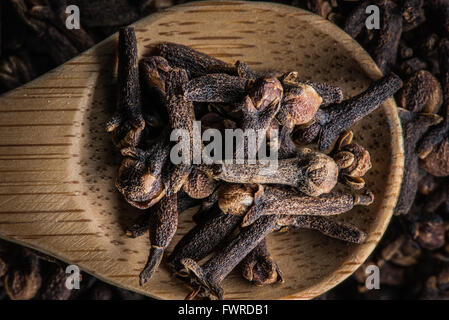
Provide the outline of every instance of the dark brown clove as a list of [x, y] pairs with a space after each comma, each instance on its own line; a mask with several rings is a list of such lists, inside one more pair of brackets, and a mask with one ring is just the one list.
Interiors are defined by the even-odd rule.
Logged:
[[26, 253], [26, 258], [23, 264], [11, 270], [9, 270], [5, 277], [5, 290], [11, 300], [28, 300], [34, 298], [41, 286], [42, 280], [39, 268], [40, 263], [38, 257], [29, 252]]
[[423, 248], [430, 250], [434, 250], [444, 246], [445, 242], [445, 229], [444, 222], [440, 216], [436, 215], [429, 214], [429, 215], [413, 223], [413, 239]]
[[[278, 223], [280, 219], [278, 215], [263, 217], [247, 228], [243, 229], [236, 238], [214, 255], [201, 267], [191, 258], [185, 258], [181, 260], [183, 266], [191, 276], [187, 279], [192, 287], [200, 288], [195, 292], [200, 293], [208, 297], [215, 297], [222, 300], [224, 292], [220, 285], [223, 280], [243, 259], [251, 251], [271, 232], [280, 227]], [[190, 298], [195, 298], [191, 294]]]
[[[175, 68], [170, 71], [168, 75], [166, 91], [167, 95], [167, 100], [166, 105], [169, 117], [170, 126], [172, 130], [183, 130], [189, 134], [189, 141], [190, 153], [187, 159], [187, 163], [174, 164], [170, 172], [169, 183], [167, 192], [178, 192], [187, 179], [192, 169], [193, 157], [193, 134], [194, 136], [193, 128], [195, 117], [194, 107], [192, 102], [186, 101], [182, 94], [183, 87], [188, 81], [186, 70]], [[183, 137], [180, 137], [177, 142], [181, 142]]]
[[395, 1], [386, 0], [377, 1], [381, 9], [380, 22], [380, 29], [373, 42], [370, 52], [374, 60], [382, 72], [385, 73], [389, 72], [396, 63], [399, 41], [401, 37], [403, 26], [402, 17], [398, 7]]
[[434, 175], [429, 174], [425, 173], [427, 174], [422, 174], [418, 185], [418, 192], [421, 194], [425, 195], [429, 195], [438, 188], [439, 183], [437, 181], [436, 177], [432, 176]]
[[144, 58], [139, 62], [140, 68], [140, 72], [148, 88], [155, 88], [161, 95], [165, 100], [166, 96], [166, 91], [165, 84], [168, 79], [168, 74], [172, 69], [167, 60], [162, 57], [156, 56]]
[[327, 17], [332, 10], [332, 7], [329, 1], [323, 0], [307, 0], [306, 3], [308, 9], [316, 14], [317, 14], [323, 17], [323, 18], [327, 18]]
[[243, 215], [252, 204], [255, 190], [254, 186], [246, 185], [234, 185], [228, 184], [219, 188], [217, 194], [219, 199], [218, 206], [212, 208], [211, 211], [206, 211], [209, 218], [202, 221], [185, 235], [177, 244], [168, 259], [168, 264], [179, 273], [182, 273], [182, 267], [181, 260], [184, 258], [190, 258], [198, 261], [204, 258], [219, 246], [226, 238], [230, 236], [242, 221]]
[[346, 19], [344, 27], [344, 31], [350, 35], [354, 40], [360, 34], [365, 27], [365, 22], [367, 18], [366, 12], [366, 8], [371, 4], [371, 1], [366, 0], [360, 2], [353, 10]]
[[218, 201], [220, 188], [218, 188], [208, 197], [202, 200], [198, 211], [192, 216], [192, 220], [197, 224], [200, 224], [208, 220], [212, 217], [212, 215], [208, 213]]
[[241, 109], [243, 113], [243, 118], [241, 127], [244, 131], [249, 129], [266, 131], [270, 125], [279, 108], [283, 94], [283, 88], [280, 82], [275, 78], [258, 78], [254, 83], [249, 90], [248, 95], [243, 100]]
[[233, 183], [268, 184], [278, 184], [294, 186], [300, 191], [311, 196], [316, 196], [331, 191], [337, 182], [338, 174], [338, 168], [334, 160], [327, 155], [305, 148], [297, 152], [299, 157], [288, 159], [279, 159], [272, 168], [270, 163], [257, 161], [256, 164], [236, 164], [232, 163], [216, 164], [210, 166], [206, 165], [202, 165], [200, 169], [206, 172], [214, 178], [220, 180]]
[[163, 169], [167, 160], [169, 151], [168, 144], [163, 137], [159, 142], [154, 145], [148, 152], [137, 148], [127, 148], [120, 150], [124, 158], [120, 166], [115, 184], [117, 188], [122, 194], [127, 202], [138, 208], [145, 209], [150, 207], [159, 201], [166, 194], [166, 188], [163, 179]]
[[[360, 94], [352, 98], [326, 108], [317, 113], [316, 124], [302, 129], [303, 133], [295, 133], [299, 137], [303, 136], [310, 140], [313, 132], [318, 134], [314, 137], [318, 139], [318, 146], [320, 150], [325, 150], [334, 142], [339, 135], [349, 128], [355, 123], [365, 117], [376, 109], [386, 100], [394, 95], [402, 86], [402, 80], [396, 75], [392, 73], [380, 79], [375, 82], [366, 90]], [[319, 130], [315, 127], [319, 124]]]
[[145, 266], [139, 276], [140, 280], [140, 285], [142, 285], [149, 280], [157, 269], [162, 259], [164, 252], [170, 243], [177, 229], [178, 222], [177, 197], [177, 193], [172, 193], [164, 198], [155, 206], [150, 215], [150, 219], [149, 223], [150, 227], [150, 240], [151, 246], [149, 256]]
[[317, 82], [303, 81], [300, 78], [298, 72], [294, 71], [295, 72], [289, 72], [281, 76], [280, 79], [282, 83], [292, 86], [297, 85], [307, 85], [312, 87], [316, 92], [321, 99], [320, 107], [325, 107], [329, 105], [342, 102], [343, 98], [343, 93], [341, 88], [330, 85], [331, 84]]
[[202, 53], [184, 45], [171, 43], [161, 43], [157, 48], [159, 55], [163, 57], [174, 67], [185, 69], [188, 73], [190, 77], [198, 77], [207, 74], [209, 69], [214, 66], [229, 66], [226, 63], [209, 55]]
[[254, 80], [258, 78], [263, 77], [262, 73], [252, 70], [245, 62], [241, 61], [236, 61], [234, 66], [224, 64], [212, 66], [208, 69], [208, 73], [215, 73], [222, 74], [222, 73], [247, 79]]
[[134, 28], [121, 28], [119, 34], [118, 63], [118, 73], [119, 99], [116, 113], [113, 117], [106, 125], [107, 132], [113, 132], [113, 140], [115, 145], [120, 148], [127, 147], [136, 147], [141, 140], [142, 132], [145, 127], [145, 121], [142, 115], [140, 97], [140, 90], [137, 57], [137, 45]]
[[362, 178], [372, 166], [369, 152], [357, 143], [353, 143], [353, 134], [351, 130], [341, 135], [330, 155], [335, 161], [340, 170], [339, 171], [339, 181], [348, 186], [354, 189], [362, 189], [365, 185], [364, 179]]
[[[126, 230], [126, 235], [131, 238], [136, 238], [141, 236], [147, 232], [150, 228], [150, 218], [152, 211], [150, 211], [143, 213], [136, 218], [133, 222]], [[182, 192], [177, 192], [177, 210], [179, 214], [189, 209], [194, 207], [199, 206], [198, 200], [190, 198], [189, 196]]]
[[266, 239], [264, 239], [242, 260], [241, 265], [242, 272], [242, 276], [249, 281], [259, 286], [268, 285], [279, 282], [281, 283], [284, 282], [283, 276], [281, 271], [278, 265], [268, 250], [267, 246]]
[[2, 57], [0, 64], [0, 87], [4, 90], [9, 90], [19, 86], [20, 85], [32, 80], [36, 76], [35, 71], [32, 65], [31, 65], [29, 57], [23, 53], [18, 53], [20, 54]]
[[238, 77], [225, 74], [217, 74], [209, 74], [190, 80], [184, 87], [184, 96], [187, 101], [198, 102], [207, 102], [232, 103], [239, 102], [244, 98], [248, 83], [248, 79]]
[[190, 173], [182, 187], [183, 191], [192, 198], [197, 199], [202, 199], [206, 198], [211, 195], [217, 186], [217, 182], [211, 178], [203, 172], [199, 170], [194, 168]]
[[[347, 193], [334, 192], [323, 194], [318, 197], [308, 196], [299, 193], [291, 189], [266, 186], [260, 188], [255, 198], [255, 203], [248, 211], [243, 221], [242, 226], [247, 226], [253, 223], [263, 215], [285, 215], [324, 216], [337, 215], [349, 211], [356, 205], [368, 206], [375, 200], [373, 194], [369, 191], [359, 195], [354, 195]], [[282, 212], [279, 211], [282, 207]]]
[[361, 243], [365, 240], [366, 236], [362, 231], [351, 225], [337, 222], [333, 223], [326, 222], [322, 223], [311, 223], [310, 220], [302, 216], [295, 217], [289, 216], [269, 215], [260, 218], [248, 227], [242, 229], [240, 233], [225, 247], [220, 250], [200, 267], [195, 260], [188, 258], [182, 259], [181, 262], [185, 268], [189, 271], [190, 277], [188, 281], [195, 290], [193, 294], [188, 297], [193, 299], [196, 295], [211, 298], [215, 297], [219, 299], [223, 299], [223, 291], [221, 284], [222, 280], [270, 233], [285, 226], [293, 226], [299, 228], [305, 228], [309, 226], [314, 229], [333, 237], [357, 243]]
[[285, 159], [297, 157], [299, 152], [297, 147], [293, 140], [292, 133], [292, 129], [282, 126], [279, 130], [277, 127], [279, 134], [277, 137], [277, 141], [272, 141], [271, 137], [267, 137], [270, 139], [269, 143], [276, 143], [278, 146], [278, 159]]
[[347, 242], [359, 244], [365, 242], [367, 235], [362, 231], [356, 227], [348, 223], [341, 222], [334, 219], [328, 217], [318, 216], [297, 216], [289, 226], [290, 228], [307, 229], [318, 231], [324, 235]]
[[413, 75], [415, 73], [428, 67], [428, 64], [420, 59], [416, 57], [413, 57], [402, 62], [399, 66], [400, 74], [405, 77], [409, 77]]
[[409, 79], [405, 82], [403, 87], [398, 94], [398, 102], [400, 106], [414, 112], [437, 113], [443, 102], [442, 90], [439, 82], [429, 71], [421, 70], [416, 73]]
[[443, 39], [440, 44], [439, 50], [442, 75], [443, 96], [445, 111], [445, 118], [443, 122], [431, 129], [425, 134], [417, 148], [417, 152], [421, 160], [420, 163], [421, 168], [436, 176], [445, 176], [449, 175], [449, 163], [448, 159], [449, 153], [449, 76], [449, 40]]
[[435, 114], [415, 114], [407, 110], [399, 108], [399, 113], [403, 127], [405, 162], [405, 170], [403, 179], [401, 185], [401, 191], [395, 210], [395, 215], [407, 214], [411, 207], [417, 191], [419, 178], [418, 156], [416, 153], [416, 146], [418, 142], [429, 127], [438, 123], [443, 119]]
[[[307, 123], [313, 119], [315, 114], [322, 103], [323, 99], [321, 97], [313, 87], [305, 83], [294, 82], [290, 82], [285, 79], [282, 83], [284, 88], [284, 93], [281, 106], [276, 117], [281, 124], [289, 128], [293, 128], [295, 125], [299, 125]], [[289, 76], [286, 77], [288, 80]]]

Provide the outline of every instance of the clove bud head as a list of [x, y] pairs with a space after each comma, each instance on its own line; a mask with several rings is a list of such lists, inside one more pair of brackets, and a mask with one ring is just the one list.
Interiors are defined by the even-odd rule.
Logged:
[[281, 124], [289, 128], [292, 128], [296, 125], [304, 124], [309, 122], [314, 118], [315, 114], [323, 101], [321, 97], [313, 87], [305, 83], [292, 81], [290, 81], [288, 76], [283, 80], [284, 90], [284, 95], [282, 100], [281, 107], [277, 115], [277, 118]]
[[126, 156], [122, 161], [116, 180], [115, 185], [129, 203], [136, 207], [144, 209], [150, 207], [159, 201], [165, 194], [165, 188], [160, 174], [151, 173], [151, 170], [145, 160], [145, 155], [142, 150], [134, 148], [122, 149], [122, 155]]
[[260, 78], [253, 83], [249, 89], [248, 96], [251, 101], [251, 107], [254, 109], [249, 111], [260, 111], [265, 109], [271, 105], [278, 105], [282, 98], [283, 92], [283, 88], [279, 80], [275, 78]]
[[254, 201], [255, 193], [257, 191], [257, 187], [253, 185], [227, 184], [225, 184], [218, 189], [218, 205], [222, 212], [227, 214], [240, 215], [244, 215], [252, 205]]
[[308, 164], [300, 168], [300, 174], [302, 177], [301, 182], [298, 186], [298, 190], [310, 196], [318, 196], [322, 194], [329, 193], [335, 186], [338, 180], [338, 176], [339, 170], [334, 160], [330, 157], [322, 153], [313, 151], [306, 148], [301, 151], [303, 155], [306, 153], [304, 160]]
[[331, 155], [337, 164], [340, 170], [340, 178], [343, 183], [354, 189], [362, 189], [365, 185], [364, 179], [362, 178], [372, 166], [369, 152], [357, 143], [352, 143], [353, 135], [352, 131], [347, 131], [341, 135]]

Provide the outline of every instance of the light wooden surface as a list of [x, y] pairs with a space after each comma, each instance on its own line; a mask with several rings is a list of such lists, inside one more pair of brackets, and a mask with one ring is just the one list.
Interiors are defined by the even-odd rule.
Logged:
[[[149, 249], [148, 236], [130, 240], [124, 236], [124, 229], [140, 212], [124, 202], [113, 186], [119, 157], [103, 127], [115, 107], [116, 64], [115, 55], [117, 36], [113, 36], [97, 46], [32, 82], [0, 97], [0, 237], [34, 248], [73, 264], [107, 282], [151, 296], [166, 299], [183, 299], [189, 291], [162, 266], [145, 286], [139, 288], [138, 275], [144, 265]], [[327, 82], [341, 87], [347, 98], [358, 93], [382, 75], [366, 52], [340, 29], [320, 17], [292, 7], [267, 3], [226, 1], [194, 3], [172, 8], [162, 13], [152, 15], [135, 24], [140, 56], [148, 54], [152, 44], [162, 41], [182, 43], [229, 62], [240, 59], [257, 69], [297, 70], [304, 79]], [[370, 208], [361, 207], [341, 216], [342, 220], [354, 223], [369, 234], [364, 245], [353, 245], [330, 239], [309, 230], [270, 235], [269, 247], [284, 273], [286, 282], [268, 287], [255, 287], [241, 278], [238, 272], [234, 272], [224, 281], [225, 299], [309, 299], [325, 292], [349, 276], [369, 255], [380, 239], [390, 219], [399, 191], [403, 165], [401, 130], [394, 101], [390, 100], [377, 111], [354, 127], [355, 140], [371, 151], [373, 166], [367, 176], [367, 184], [377, 198]], [[183, 213], [180, 219], [179, 229], [170, 249], [192, 227], [191, 214]]]

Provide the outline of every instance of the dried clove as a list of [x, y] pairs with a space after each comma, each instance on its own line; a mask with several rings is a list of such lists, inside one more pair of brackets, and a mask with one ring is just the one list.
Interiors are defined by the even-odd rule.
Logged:
[[405, 162], [405, 170], [403, 179], [401, 185], [401, 191], [395, 210], [395, 215], [407, 214], [411, 207], [417, 191], [419, 178], [418, 156], [415, 151], [418, 142], [429, 127], [438, 123], [443, 119], [435, 114], [416, 114], [404, 109], [399, 108], [399, 113], [403, 127]]
[[248, 84], [248, 79], [238, 77], [225, 74], [219, 74], [215, 73], [213, 74], [209, 74], [190, 80], [184, 87], [184, 96], [187, 101], [198, 102], [208, 102], [231, 103], [240, 102], [244, 97]]
[[219, 188], [217, 193], [218, 199], [218, 205], [211, 208], [211, 211], [203, 211], [207, 214], [208, 218], [201, 222], [187, 233], [177, 244], [168, 259], [168, 264], [179, 273], [182, 273], [182, 267], [181, 260], [184, 258], [190, 258], [198, 261], [204, 258], [214, 250], [221, 243], [234, 232], [235, 228], [241, 223], [244, 214], [253, 202], [255, 187], [248, 185], [238, 185], [228, 184]]
[[162, 57], [155, 56], [143, 58], [139, 63], [140, 67], [140, 72], [148, 88], [155, 88], [164, 100], [166, 99], [166, 91], [165, 84], [168, 79], [168, 75], [171, 70], [172, 69], [167, 60]]
[[352, 143], [353, 135], [352, 131], [348, 131], [340, 136], [333, 151], [330, 153], [340, 170], [339, 173], [339, 180], [344, 184], [354, 189], [362, 189], [365, 185], [364, 179], [362, 178], [371, 167], [370, 155], [368, 151], [356, 143]]
[[324, 154], [304, 148], [298, 152], [298, 157], [294, 158], [277, 160], [276, 168], [269, 167], [271, 164], [264, 161], [256, 161], [256, 164], [236, 164], [232, 163], [228, 164], [201, 165], [200, 169], [204, 171], [215, 179], [233, 183], [272, 184], [278, 184], [294, 186], [300, 191], [311, 196], [317, 196], [324, 193], [328, 193], [337, 184], [338, 168], [333, 159]]
[[254, 83], [249, 91], [248, 95], [244, 99], [242, 103], [241, 109], [243, 113], [243, 118], [241, 126], [243, 130], [253, 129], [254, 130], [266, 131], [272, 122], [272, 121], [279, 109], [283, 93], [283, 88], [280, 82], [275, 78], [258, 78]]
[[254, 80], [264, 76], [263, 73], [252, 70], [245, 62], [241, 61], [236, 61], [235, 66], [225, 65], [227, 64], [216, 65], [209, 67], [208, 72], [209, 73], [227, 74], [232, 76], [236, 76], [250, 80]]
[[284, 281], [282, 273], [278, 265], [268, 250], [267, 246], [266, 239], [264, 239], [243, 259], [241, 263], [242, 275], [244, 278], [253, 283], [260, 286], [267, 285], [279, 282], [283, 283]]
[[164, 58], [174, 67], [185, 69], [190, 77], [198, 77], [207, 74], [209, 69], [214, 66], [230, 66], [224, 62], [206, 54], [202, 53], [184, 45], [171, 43], [163, 43], [158, 45], [156, 49], [159, 55]]
[[363, 232], [351, 225], [337, 222], [328, 224], [327, 220], [323, 225], [321, 222], [313, 223], [307, 217], [301, 216], [296, 217], [288, 216], [271, 215], [262, 217], [249, 226], [242, 229], [240, 233], [225, 247], [220, 250], [200, 267], [195, 260], [188, 258], [182, 259], [181, 262], [185, 268], [189, 271], [190, 277], [188, 280], [191, 286], [196, 288], [189, 298], [193, 298], [197, 296], [203, 296], [209, 298], [215, 297], [219, 299], [223, 299], [223, 290], [220, 285], [223, 280], [269, 233], [286, 226], [293, 226], [297, 228], [311, 228], [319, 231], [326, 235], [353, 242], [360, 243], [364, 241], [366, 236]]
[[[168, 112], [171, 130], [183, 130], [189, 133], [189, 140], [190, 152], [187, 163], [174, 164], [170, 174], [167, 193], [178, 192], [187, 179], [192, 169], [191, 163], [193, 162], [193, 134], [194, 136], [193, 127], [195, 119], [195, 115], [193, 103], [185, 100], [182, 94], [182, 88], [188, 81], [188, 77], [186, 71], [182, 69], [174, 68], [169, 72], [168, 76], [166, 89], [167, 97], [166, 107]], [[181, 141], [182, 137], [179, 137], [177, 143]]]
[[127, 148], [120, 150], [124, 157], [119, 169], [115, 184], [117, 189], [121, 192], [127, 202], [138, 208], [145, 209], [150, 207], [159, 201], [166, 193], [166, 188], [163, 179], [163, 169], [167, 160], [169, 151], [167, 143], [164, 137], [148, 151], [135, 148]]
[[139, 79], [137, 59], [137, 45], [134, 28], [122, 28], [119, 35], [118, 65], [119, 101], [118, 100], [117, 112], [113, 117], [106, 125], [107, 132], [113, 132], [113, 140], [115, 145], [120, 148], [127, 147], [135, 147], [139, 144], [145, 124], [141, 109]]
[[185, 258], [181, 259], [182, 266], [188, 271], [190, 276], [188, 279], [190, 285], [197, 288], [193, 295], [189, 295], [189, 298], [194, 298], [198, 294], [203, 295], [210, 298], [215, 297], [222, 300], [224, 292], [220, 285], [222, 281], [243, 259], [251, 251], [271, 232], [280, 227], [278, 223], [280, 219], [278, 215], [263, 217], [247, 228], [244, 228], [235, 239], [231, 241], [228, 245], [214, 255], [201, 267], [191, 258]]
[[140, 280], [140, 285], [142, 285], [149, 280], [157, 269], [162, 259], [164, 252], [170, 243], [177, 229], [178, 222], [177, 197], [177, 193], [173, 193], [163, 198], [153, 209], [151, 214], [149, 223], [150, 229], [150, 240], [151, 246], [149, 256], [145, 266], [139, 276]]
[[5, 289], [10, 299], [15, 300], [28, 300], [33, 298], [39, 290], [41, 286], [42, 280], [39, 268], [39, 259], [34, 255], [27, 251], [26, 255], [26, 259], [24, 264], [13, 269], [8, 272], [5, 277]]
[[[334, 192], [323, 194], [318, 197], [312, 196], [308, 196], [298, 193], [294, 190], [267, 186], [263, 188], [261, 186], [256, 196], [254, 205], [248, 211], [243, 220], [242, 226], [247, 226], [253, 223], [263, 215], [287, 215], [322, 216], [337, 215], [349, 211], [356, 205], [369, 206], [374, 200], [374, 196], [369, 190], [363, 194], [357, 195], [353, 195], [346, 193], [342, 193]], [[282, 207], [282, 212], [278, 212], [280, 207]]]
[[372, 48], [370, 52], [374, 60], [382, 72], [385, 73], [389, 72], [396, 63], [399, 41], [402, 33], [403, 25], [402, 17], [398, 7], [394, 1], [386, 0], [382, 0], [378, 2], [381, 9], [381, 14], [380, 29], [372, 44]]
[[364, 242], [367, 236], [364, 232], [359, 229], [351, 224], [338, 221], [327, 217], [319, 216], [298, 216], [294, 218], [289, 218], [293, 220], [287, 225], [291, 228], [316, 230], [324, 235], [347, 242], [359, 244]]
[[0, 62], [0, 87], [4, 90], [9, 90], [29, 81], [35, 77], [35, 70], [31, 65], [29, 57], [23, 54], [19, 54], [17, 55], [11, 55], [3, 58]]
[[[349, 128], [355, 123], [374, 111], [381, 104], [399, 90], [402, 85], [401, 78], [392, 73], [380, 79], [374, 83], [366, 90], [360, 94], [350, 99], [344, 101], [338, 104], [331, 105], [317, 113], [315, 125], [311, 125], [301, 130], [303, 133], [296, 133], [297, 137], [306, 137], [308, 141], [318, 139], [318, 146], [320, 150], [324, 150], [328, 148], [340, 134]], [[316, 129], [319, 124], [319, 130]]]
[[429, 214], [429, 216], [423, 217], [417, 221], [413, 223], [412, 229], [413, 239], [423, 248], [430, 250], [434, 250], [440, 248], [445, 244], [445, 230], [444, 223], [441, 217], [437, 215], [433, 215]]
[[449, 141], [447, 137], [445, 139], [433, 148], [431, 152], [422, 160], [420, 160], [420, 167], [426, 171], [431, 174], [438, 177], [442, 177], [449, 176]]
[[183, 184], [182, 189], [186, 194], [192, 198], [197, 199], [202, 199], [206, 198], [211, 195], [217, 186], [217, 182], [209, 177], [208, 175], [198, 169], [194, 168], [190, 173], [185, 183]]
[[298, 72], [288, 72], [280, 77], [281, 82], [288, 85], [292, 86], [296, 86], [307, 85], [312, 87], [316, 92], [321, 99], [320, 107], [325, 107], [337, 103], [341, 103], [343, 99], [343, 93], [341, 88], [333, 86], [329, 84], [325, 83], [305, 81], [301, 81], [300, 77]]
[[[284, 79], [282, 83], [284, 88], [284, 94], [281, 107], [277, 116], [278, 121], [285, 127], [292, 128], [296, 125], [304, 124], [310, 122], [313, 118], [318, 109], [322, 103], [323, 99], [321, 97], [313, 87], [305, 83], [293, 82]], [[291, 77], [287, 76], [285, 77], [288, 79]]]
[[398, 101], [401, 107], [414, 112], [438, 113], [443, 101], [441, 86], [439, 82], [430, 72], [423, 70], [416, 72], [410, 79], [408, 79], [398, 94]]
[[418, 191], [419, 193], [427, 196], [437, 189], [438, 185], [438, 183], [433, 175], [429, 174], [423, 174], [425, 175], [421, 175], [418, 186]]
[[[126, 230], [126, 235], [131, 238], [136, 238], [141, 236], [147, 232], [150, 228], [150, 219], [151, 211], [144, 213], [137, 217], [134, 221]], [[185, 194], [180, 191], [177, 195], [177, 201], [178, 199], [177, 207], [178, 213], [181, 213], [188, 209], [198, 206], [197, 200], [191, 198]]]
[[421, 140], [417, 150], [417, 152], [421, 160], [420, 162], [420, 166], [429, 173], [438, 176], [445, 176], [449, 175], [449, 164], [448, 160], [449, 150], [449, 90], [449, 40], [445, 39], [441, 41], [439, 50], [442, 69], [443, 101], [444, 99], [445, 113], [445, 118], [443, 122], [428, 131]]
[[327, 18], [327, 17], [332, 10], [332, 8], [329, 2], [325, 0], [307, 0], [307, 8], [311, 11], [325, 18]]

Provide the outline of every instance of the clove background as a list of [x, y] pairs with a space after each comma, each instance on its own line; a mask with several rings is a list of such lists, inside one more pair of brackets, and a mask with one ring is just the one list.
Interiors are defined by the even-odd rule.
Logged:
[[[317, 299], [449, 299], [449, 189], [448, 185], [449, 123], [449, 1], [441, 0], [362, 1], [320, 0], [294, 0], [290, 1], [276, 1], [306, 9], [322, 16], [342, 28], [368, 51], [383, 72], [395, 71], [404, 82], [404, 88], [396, 95], [404, 128], [407, 166], [401, 196], [403, 206], [398, 205], [397, 212], [380, 244], [365, 264], [351, 278]], [[125, 26], [148, 14], [185, 1], [153, 0], [70, 1], [58, 0], [7, 0], [1, 2], [0, 93], [16, 88], [75, 56]], [[0, 241], [0, 299], [142, 299], [143, 297], [103, 283], [87, 275], [83, 275], [83, 282], [89, 284], [84, 291], [68, 294], [64, 289], [47, 291], [64, 282], [64, 264], [17, 245]], [[65, 8], [69, 3], [80, 6], [82, 31], [75, 37], [69, 30], [62, 28]], [[381, 290], [366, 290], [364, 267], [375, 263], [380, 269]], [[368, 30], [364, 27], [366, 18], [365, 9], [368, 4], [377, 4], [381, 12], [380, 30]], [[437, 114], [443, 119], [437, 124], [417, 120], [430, 118], [430, 114]], [[15, 283], [23, 287], [16, 288]]]

